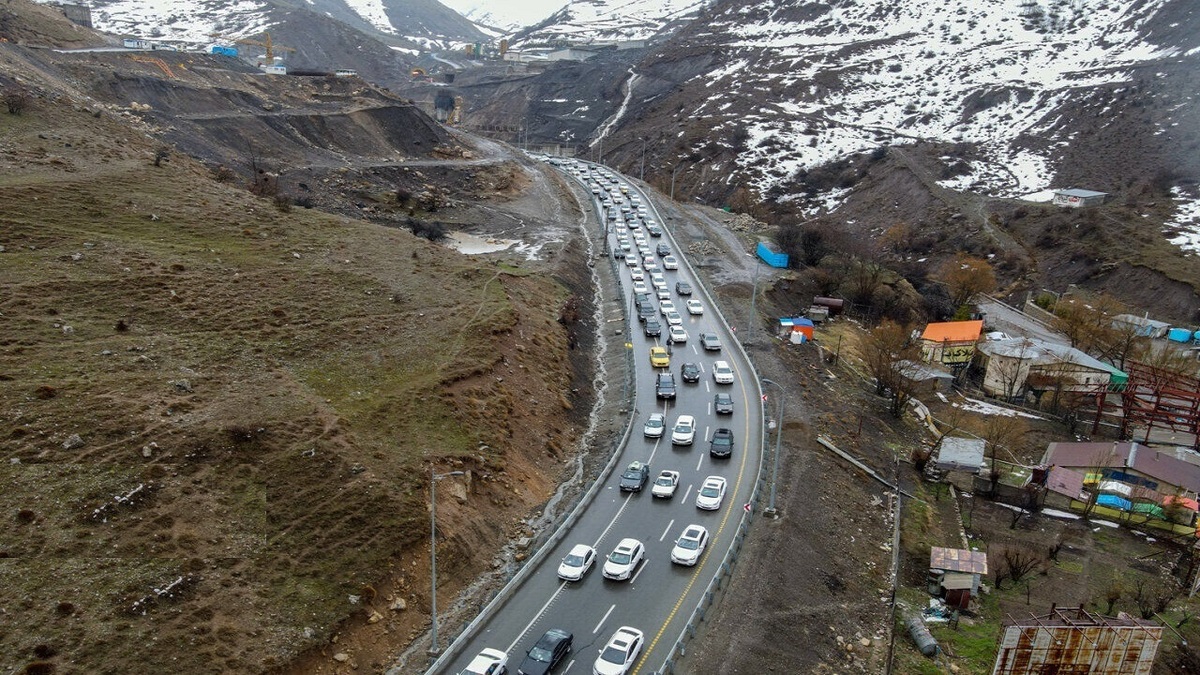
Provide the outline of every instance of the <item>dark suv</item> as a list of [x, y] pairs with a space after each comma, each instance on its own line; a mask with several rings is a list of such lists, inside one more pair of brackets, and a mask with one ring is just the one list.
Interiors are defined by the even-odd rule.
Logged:
[[656, 337], [661, 336], [661, 332], [662, 330], [660, 322], [654, 316], [648, 316], [644, 322], [644, 334], [648, 337]]
[[659, 373], [656, 382], [656, 397], [662, 399], [674, 399], [676, 396], [676, 385], [673, 374], [669, 373]]
[[664, 243], [659, 243], [656, 248], [657, 255], [661, 257], [670, 255], [671, 251], [668, 245]]
[[715, 430], [710, 443], [710, 455], [715, 458], [726, 458], [731, 456], [734, 442], [734, 438], [732, 430], [725, 428], [719, 428]]
[[650, 469], [648, 465], [642, 462], [634, 461], [627, 468], [620, 478], [619, 483], [619, 487], [620, 491], [625, 491], [640, 492], [648, 480]]

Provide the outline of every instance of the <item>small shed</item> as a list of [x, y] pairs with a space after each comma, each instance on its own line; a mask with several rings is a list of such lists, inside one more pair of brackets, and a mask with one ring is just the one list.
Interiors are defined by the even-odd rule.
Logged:
[[931, 393], [939, 391], [950, 391], [953, 387], [954, 375], [948, 371], [935, 365], [909, 360], [901, 360], [896, 362], [896, 368], [898, 372], [910, 385], [913, 393]]
[[926, 362], [938, 362], [949, 365], [963, 365], [969, 363], [974, 356], [976, 344], [982, 335], [983, 320], [966, 321], [938, 322], [928, 324], [921, 335], [922, 357]]
[[818, 296], [817, 296], [812, 300], [812, 305], [827, 308], [827, 315], [831, 317], [842, 313], [844, 309], [844, 299]]
[[931, 547], [928, 591], [934, 596], [945, 596], [947, 606], [957, 609], [966, 609], [971, 598], [978, 593], [981, 577], [987, 574], [987, 552], [964, 549], [955, 549], [939, 547]]
[[1070, 188], [1054, 191], [1052, 202], [1053, 204], [1066, 207], [1079, 208], [1103, 204], [1107, 198], [1108, 193], [1076, 188]]
[[971, 473], [978, 473], [984, 463], [985, 449], [985, 440], [957, 437], [946, 437], [941, 440], [937, 457], [934, 461], [937, 469], [948, 471], [963, 471]]
[[822, 323], [828, 319], [829, 315], [829, 308], [824, 306], [816, 305], [811, 305], [807, 312], [807, 316], [815, 323]]
[[1130, 327], [1138, 336], [1158, 339], [1166, 336], [1170, 328], [1169, 323], [1129, 314], [1120, 314], [1113, 317], [1112, 322], [1113, 328], [1119, 329]]

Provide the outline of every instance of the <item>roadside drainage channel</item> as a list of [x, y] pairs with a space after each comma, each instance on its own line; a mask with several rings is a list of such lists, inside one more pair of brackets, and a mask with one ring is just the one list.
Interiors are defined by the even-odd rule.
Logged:
[[[535, 535], [528, 547], [535, 549], [516, 573], [496, 594], [471, 622], [467, 624], [426, 671], [426, 675], [436, 675], [460, 654], [465, 643], [474, 637], [482, 626], [520, 589], [550, 552], [565, 536], [611, 475], [634, 427], [634, 416], [630, 414], [621, 438], [612, 445], [608, 461], [571, 511], [562, 517], [558, 526], [552, 533]], [[543, 514], [533, 522], [551, 523], [554, 519], [550, 514], [554, 505], [558, 503], [583, 475], [586, 451], [578, 456], [574, 476], [558, 488], [543, 509]], [[597, 357], [600, 375], [605, 372], [603, 368], [608, 349], [605, 341], [603, 311], [604, 303], [595, 302], [594, 316], [600, 353]], [[596, 432], [599, 412], [604, 406], [607, 384], [597, 392], [597, 401], [589, 417], [589, 428], [585, 431], [581, 444], [585, 448]], [[636, 379], [633, 373], [634, 363], [629, 350], [625, 350], [626, 376], [629, 382], [626, 409], [633, 411], [632, 401], [636, 399]], [[387, 669], [387, 675], [401, 675], [405, 670], [406, 658], [402, 658], [399, 664]], [[589, 260], [596, 260], [592, 240], [585, 228]], [[614, 258], [607, 256], [615, 279], [620, 283], [619, 269]], [[621, 302], [628, 333], [631, 318], [625, 303]], [[601, 283], [593, 270], [594, 285], [599, 295], [603, 295]], [[588, 214], [590, 209], [581, 206], [581, 210]], [[581, 224], [586, 227], [587, 214]]]

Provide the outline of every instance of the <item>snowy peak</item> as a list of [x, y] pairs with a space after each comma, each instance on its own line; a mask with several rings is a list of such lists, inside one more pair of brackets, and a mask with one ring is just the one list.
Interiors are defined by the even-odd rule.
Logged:
[[[737, 167], [762, 195], [798, 172], [885, 145], [923, 140], [974, 144], [984, 156], [944, 185], [1012, 196], [1048, 187], [1055, 176], [1058, 151], [1073, 138], [1064, 112], [1099, 89], [1115, 91], [1146, 66], [1197, 53], [1196, 32], [1178, 31], [1179, 43], [1150, 38], [1147, 25], [1172, 25], [1158, 14], [1187, 4], [1178, 0], [1147, 0], [1133, 4], [1102, 0], [992, 0], [986, 3], [950, 3], [931, 1], [858, 0], [802, 5], [783, 0], [723, 3], [702, 26], [697, 24], [645, 62], [644, 74], [666, 73], [681, 59], [709, 63], [689, 80], [693, 101], [678, 117], [711, 120], [711, 127], [738, 146]], [[1171, 120], [1156, 123], [1168, 130]]]
[[526, 32], [518, 35], [515, 41], [520, 46], [534, 47], [549, 45], [647, 41], [658, 37], [668, 28], [695, 17], [703, 9], [713, 3], [709, 0], [570, 0], [564, 7], [542, 23]]

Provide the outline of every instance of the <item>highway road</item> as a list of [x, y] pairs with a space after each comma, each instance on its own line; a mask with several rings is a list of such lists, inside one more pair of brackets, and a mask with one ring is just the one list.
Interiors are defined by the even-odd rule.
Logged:
[[[551, 548], [502, 606], [479, 621], [478, 628], [454, 643], [429, 673], [459, 673], [484, 648], [501, 649], [509, 654], [509, 672], [515, 674], [528, 649], [549, 628], [565, 629], [574, 635], [573, 651], [553, 672], [563, 674], [590, 673], [599, 651], [618, 627], [629, 625], [645, 632], [645, 648], [630, 673], [653, 673], [662, 666], [732, 542], [760, 469], [763, 425], [760, 391], [749, 364], [665, 228], [662, 238], [646, 237], [651, 250], [664, 241], [681, 262], [679, 271], [663, 271], [673, 300], [680, 309], [688, 340], [672, 346], [669, 371], [675, 374], [678, 393], [674, 401], [656, 399], [655, 376], [662, 370], [650, 366], [649, 351], [652, 346], [666, 346], [665, 338], [646, 337], [634, 314], [630, 343], [637, 372], [633, 429], [614, 470], [563, 538], [545, 544]], [[641, 540], [646, 548], [646, 559], [628, 581], [606, 581], [600, 572], [606, 556], [626, 536]], [[707, 550], [693, 568], [671, 563], [670, 550], [686, 526], [695, 523], [708, 528], [711, 537]], [[558, 564], [571, 548], [580, 542], [595, 547], [599, 558], [581, 582], [564, 582], [557, 577]], [[711, 512], [695, 507], [696, 494], [706, 476], [723, 476], [729, 488], [721, 508]], [[650, 464], [650, 480], [641, 492], [620, 492], [618, 485], [624, 467], [634, 460]], [[589, 173], [609, 172], [634, 195], [638, 193], [630, 181], [601, 166], [578, 162], [563, 166], [590, 194]], [[732, 458], [716, 459], [709, 457], [709, 440], [717, 427], [732, 428], [736, 439]], [[672, 446], [671, 429], [680, 413], [696, 416], [697, 430], [693, 446]], [[679, 471], [681, 478], [673, 499], [654, 499], [649, 486], [662, 469]], [[705, 309], [702, 315], [689, 315], [674, 287], [678, 280], [689, 282]], [[649, 413], [665, 412], [668, 424], [662, 439], [645, 438], [641, 429]], [[726, 360], [734, 369], [734, 384], [715, 384], [711, 367], [716, 360]], [[598, 227], [608, 227], [609, 250], [617, 246], [616, 233], [625, 226], [609, 227], [598, 195], [593, 195]], [[712, 407], [715, 392], [731, 393], [735, 409], [732, 415], [717, 415]], [[703, 371], [698, 383], [684, 383], [679, 372], [684, 362], [697, 363]], [[624, 296], [632, 303], [631, 270], [622, 259], [617, 266]], [[716, 333], [725, 346], [719, 353], [702, 349], [699, 338], [701, 332]], [[662, 222], [647, 195], [638, 195], [650, 218]], [[668, 322], [660, 314], [664, 337]]]

